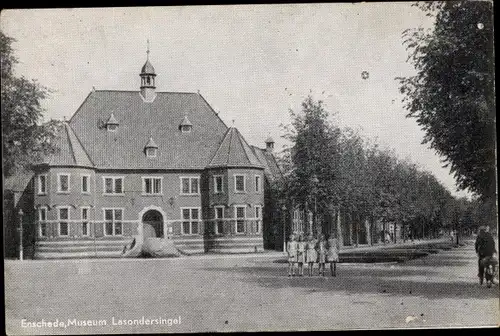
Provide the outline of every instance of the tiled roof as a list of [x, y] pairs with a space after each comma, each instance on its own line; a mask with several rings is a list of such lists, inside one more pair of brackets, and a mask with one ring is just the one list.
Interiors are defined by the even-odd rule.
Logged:
[[268, 137], [265, 141], [265, 143], [272, 143], [270, 142], [274, 143], [274, 139], [270, 136], [268, 136]]
[[256, 167], [263, 168], [262, 164], [236, 128], [232, 127], [227, 130], [227, 131], [217, 151], [211, 160], [208, 167]]
[[113, 113], [112, 112], [109, 118], [106, 123], [108, 125], [119, 125], [119, 124], [116, 119]]
[[31, 171], [22, 169], [17, 170], [14, 174], [5, 178], [4, 183], [4, 190], [19, 191], [24, 191], [35, 174]]
[[[97, 90], [90, 93], [84, 102], [70, 120], [71, 127], [80, 140], [96, 167], [101, 168], [130, 169], [204, 169], [216, 152], [227, 131], [227, 127], [200, 94], [196, 93], [183, 93], [157, 92], [155, 100], [149, 103], [144, 102], [138, 91], [105, 91]], [[144, 145], [152, 135], [159, 149], [155, 160], [148, 159], [144, 153]], [[119, 128], [113, 132], [108, 131], [102, 126], [112, 113], [119, 122]], [[182, 133], [179, 129], [179, 123], [186, 115], [193, 126], [190, 133]]]
[[279, 167], [273, 154], [264, 149], [259, 148], [255, 146], [251, 146], [252, 149], [259, 160], [263, 163], [264, 167], [264, 172], [269, 178], [273, 180], [282, 177], [282, 173]]
[[141, 74], [155, 74], [155, 70], [153, 66], [148, 59], [143, 66], [141, 70]]
[[184, 117], [180, 125], [181, 126], [192, 126], [192, 124], [189, 120], [187, 116], [184, 116]]
[[158, 148], [158, 146], [154, 141], [152, 137], [150, 137], [145, 147], [146, 148]]
[[58, 133], [55, 142], [56, 151], [45, 159], [43, 163], [53, 166], [77, 166], [92, 167], [93, 164], [82, 145], [69, 124], [65, 122], [62, 128]]

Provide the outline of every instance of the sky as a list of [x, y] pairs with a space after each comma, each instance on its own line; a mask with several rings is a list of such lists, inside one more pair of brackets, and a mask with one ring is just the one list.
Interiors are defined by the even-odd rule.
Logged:
[[[237, 127], [250, 144], [265, 147], [264, 140], [270, 135], [275, 139], [278, 152], [286, 144], [280, 124], [290, 124], [289, 108], [297, 112], [307, 95], [323, 101], [333, 123], [358, 130], [365, 137], [394, 150], [402, 158], [407, 158], [433, 174], [456, 196], [471, 196], [465, 192], [457, 192], [454, 179], [435, 152], [421, 143], [424, 134], [414, 119], [407, 119], [396, 77], [415, 75], [415, 70], [407, 61], [408, 54], [402, 43], [402, 31], [408, 28], [432, 27], [432, 21], [409, 3], [393, 3], [298, 4], [106, 8], [64, 9], [29, 9], [5, 10], [1, 12], [0, 27], [5, 34], [18, 40], [12, 45], [20, 62], [16, 67], [16, 74], [35, 79], [54, 92], [44, 103], [47, 118], [69, 119], [93, 88], [112, 90], [139, 90], [140, 82], [139, 72], [146, 59], [147, 40], [150, 40], [150, 60], [157, 72], [156, 83], [158, 91], [181, 92], [200, 92], [227, 125]], [[361, 77], [364, 70], [370, 75], [366, 80]]]

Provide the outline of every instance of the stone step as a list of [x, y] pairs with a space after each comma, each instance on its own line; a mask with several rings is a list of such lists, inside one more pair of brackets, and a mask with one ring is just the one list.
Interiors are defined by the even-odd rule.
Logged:
[[89, 245], [75, 246], [38, 246], [36, 250], [38, 252], [58, 252], [62, 253], [69, 252], [84, 252], [88, 251], [91, 252], [96, 250], [99, 251], [122, 251], [125, 244], [121, 245], [99, 245], [93, 246]]
[[37, 252], [35, 255], [35, 259], [69, 259], [92, 258], [121, 258], [121, 251], [98, 251], [97, 255], [93, 252]]

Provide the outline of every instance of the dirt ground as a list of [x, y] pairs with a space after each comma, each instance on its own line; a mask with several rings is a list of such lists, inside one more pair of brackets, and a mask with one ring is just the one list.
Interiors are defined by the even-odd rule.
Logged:
[[[277, 262], [276, 256], [246, 256], [227, 258], [150, 259], [111, 260], [5, 261], [6, 330], [8, 334], [156, 333], [173, 332], [321, 330], [402, 328], [495, 326], [499, 324], [499, 287], [488, 288], [479, 285], [473, 244], [401, 263], [369, 264], [339, 264], [337, 277], [287, 277], [286, 264]], [[82, 322], [102, 324], [98, 326], [73, 325]], [[64, 326], [49, 327], [46, 322], [56, 322]], [[39, 323], [35, 327], [28, 323]]]

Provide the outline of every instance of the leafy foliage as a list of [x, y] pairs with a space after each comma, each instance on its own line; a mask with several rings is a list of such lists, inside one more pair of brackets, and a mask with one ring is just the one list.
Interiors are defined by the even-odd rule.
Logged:
[[409, 29], [403, 32], [404, 43], [409, 53], [409, 59], [417, 71], [415, 76], [399, 79], [401, 84], [400, 89], [408, 112], [407, 116], [415, 119], [425, 132], [423, 143], [427, 143], [444, 158], [445, 166], [449, 166], [460, 189], [467, 189], [483, 197], [495, 197], [495, 121], [493, 35], [493, 3], [486, 1], [447, 1], [445, 2], [427, 2], [416, 4], [419, 8], [436, 19], [434, 29], [425, 30], [421, 28]]
[[52, 120], [44, 124], [40, 124], [44, 112], [40, 102], [48, 96], [49, 91], [34, 80], [29, 80], [23, 77], [15, 77], [13, 70], [17, 60], [13, 53], [12, 44], [15, 40], [0, 32], [1, 72], [1, 108], [3, 159], [3, 170], [6, 177], [14, 174], [17, 168], [29, 168], [34, 164], [39, 163], [43, 156], [55, 150], [53, 143], [55, 135], [60, 124], [58, 121]]
[[445, 208], [453, 198], [447, 189], [431, 174], [420, 169], [413, 163], [399, 159], [393, 151], [381, 148], [376, 144], [371, 144], [350, 128], [342, 129], [328, 122], [329, 113], [324, 109], [321, 101], [316, 102], [309, 96], [302, 105], [302, 111], [295, 113], [291, 110], [292, 124], [286, 130], [285, 138], [291, 142], [292, 146], [285, 150], [279, 161], [285, 174], [284, 183], [280, 188], [287, 191], [283, 195], [304, 209], [316, 211], [311, 202], [317, 203], [319, 213], [325, 213], [333, 208], [340, 208], [349, 218], [379, 220], [384, 223], [395, 222], [410, 226], [416, 235], [424, 235], [423, 226], [428, 231], [435, 232], [444, 225]]

